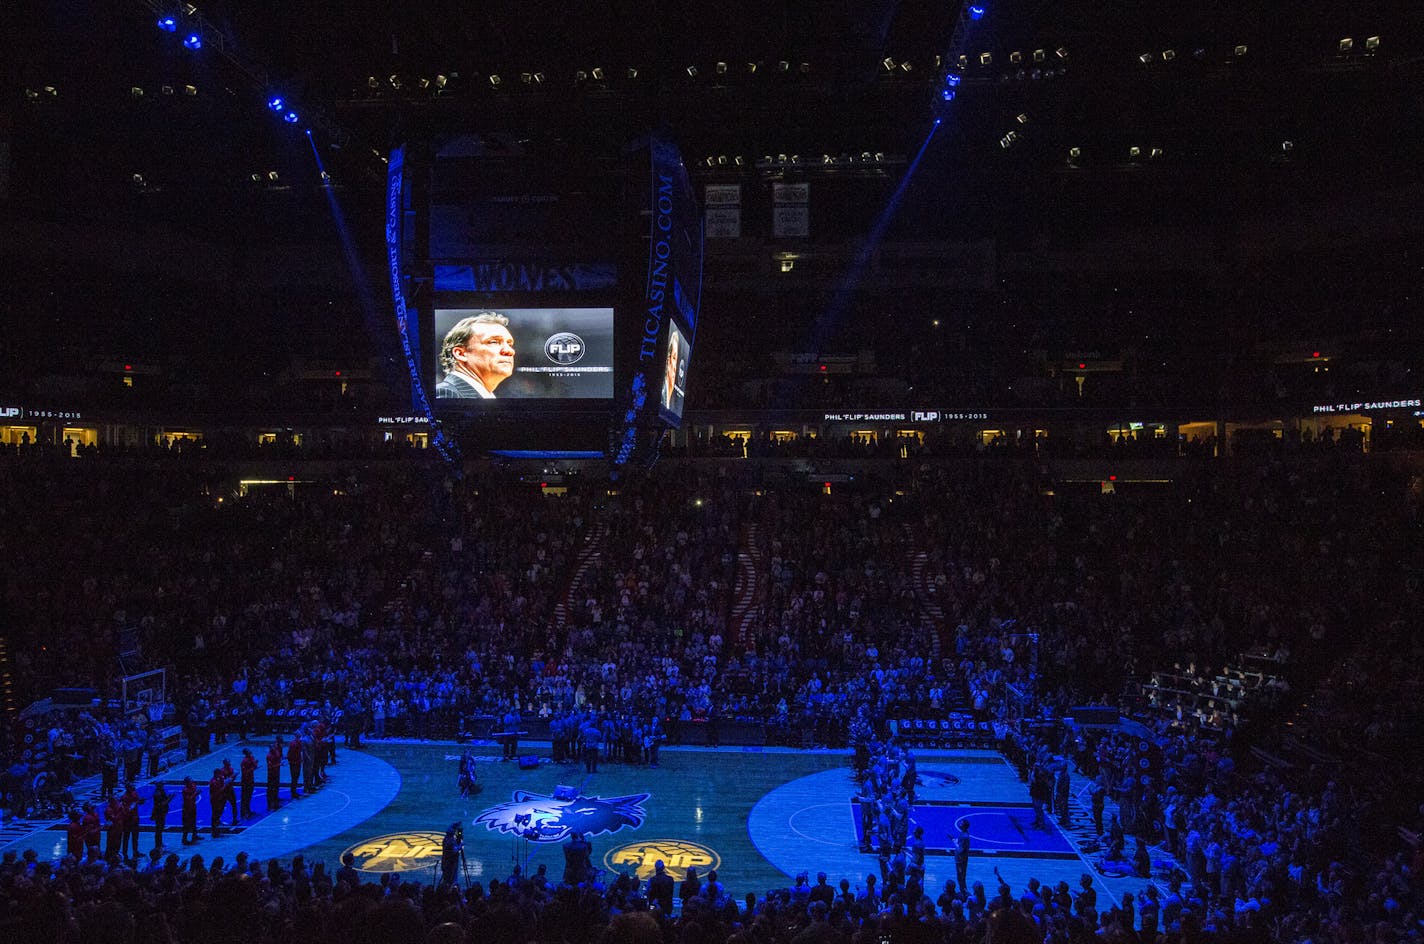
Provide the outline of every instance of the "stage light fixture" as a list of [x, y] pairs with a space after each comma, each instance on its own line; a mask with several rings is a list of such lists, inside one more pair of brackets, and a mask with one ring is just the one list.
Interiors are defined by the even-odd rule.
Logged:
[[545, 74], [541, 72], [535, 72], [533, 77], [535, 84], [542, 84], [545, 80]]
[[132, 183], [139, 188], [145, 187], [146, 183], [144, 176], [140, 173], [134, 173], [131, 177]]
[[1367, 53], [1371, 54], [1377, 51], [1381, 42], [1381, 37], [1377, 35], [1365, 38], [1365, 49]]
[[903, 72], [908, 73], [913, 70], [913, 66], [910, 61], [906, 60], [901, 62], [899, 67]]
[[1141, 147], [1133, 145], [1129, 149], [1129, 157], [1133, 159], [1139, 158], [1141, 154]]
[[1280, 145], [1282, 152], [1289, 153], [1293, 151], [1295, 146], [1293, 141], [1289, 140], [1283, 140]]
[[630, 80], [634, 80], [638, 78], [639, 72], [636, 67], [628, 67], [626, 70], [626, 77]]
[[882, 65], [887, 72], [893, 71], [896, 67], [896, 63], [894, 59], [890, 57], [887, 57], [882, 60]]
[[698, 68], [694, 65], [686, 67], [686, 72], [689, 77], [694, 78], [698, 75]]
[[728, 64], [724, 61], [718, 61], [715, 65], [716, 74], [721, 75], [725, 75], [728, 70]]
[[184, 86], [184, 91], [185, 95], [192, 97], [197, 95], [198, 89], [193, 85], [189, 84]]
[[983, 67], [987, 67], [992, 64], [992, 52], [984, 51], [979, 56], [979, 64]]
[[272, 182], [277, 182], [279, 179], [279, 174], [277, 171], [273, 170], [267, 173], [267, 179]]
[[946, 88], [941, 92], [942, 98], [946, 102], [950, 102], [954, 100], [956, 96], [956, 94], [954, 90], [950, 88]]
[[1235, 56], [1239, 58], [1247, 55], [1248, 51], [1248, 46], [1244, 44], [1240, 44], [1235, 46], [1233, 51]]
[[750, 74], [755, 74], [759, 68], [758, 63], [754, 62], [746, 62], [746, 71]]
[[582, 83], [588, 80], [588, 71], [580, 69], [575, 71], [575, 83]]
[[437, 74], [434, 79], [434, 83], [437, 89], [444, 89], [448, 82], [448, 77], [443, 74]]
[[1138, 58], [1141, 63], [1145, 65], [1150, 65], [1153, 61], [1154, 58], [1151, 53], [1141, 53]]
[[160, 90], [163, 95], [170, 96], [174, 95], [174, 90], [173, 86], [165, 84], [166, 85], [162, 85]]
[[1351, 37], [1345, 37], [1340, 40], [1338, 46], [1339, 52], [1343, 54], [1351, 52], [1353, 48], [1354, 42]]
[[959, 69], [961, 72], [967, 70], [969, 63], [969, 58], [967, 54], [961, 54], [958, 58], [957, 64]]
[[1076, 161], [1080, 159], [1082, 155], [1082, 151], [1080, 147], [1074, 146], [1068, 150], [1068, 157], [1070, 162]]
[[368, 76], [367, 86], [372, 89], [377, 89], [381, 86], [379, 80], [374, 76]]
[[190, 3], [183, 5], [182, 10], [183, 14], [190, 17], [197, 13], [197, 7]]
[[811, 73], [811, 63], [803, 61], [798, 64], [798, 71], [804, 75]]
[[955, 73], [948, 73], [945, 77], [945, 84], [951, 88], [958, 87], [962, 80], [961, 76]]
[[705, 159], [706, 166], [711, 167], [715, 166], [716, 162], [715, 157], [709, 154]]
[[717, 164], [720, 166], [726, 166], [729, 162], [727, 155], [719, 155], [717, 158]]
[[498, 74], [492, 74], [488, 76], [488, 80], [491, 87], [497, 88], [503, 83], [502, 77]]
[[293, 111], [288, 111], [284, 117], [284, 121], [290, 124], [296, 124], [299, 120], [298, 115]]
[[328, 171], [322, 170], [320, 173], [320, 178], [323, 182], [324, 185], [330, 185], [331, 177]]
[[971, 5], [968, 9], [968, 13], [971, 20], [976, 21], [982, 20], [985, 14], [985, 8], [980, 5]]
[[1060, 47], [1055, 48], [1055, 56], [1061, 60], [1067, 61], [1068, 56], [1068, 52], [1065, 47]]
[[1161, 54], [1163, 61], [1173, 61], [1176, 57], [1175, 49], [1166, 49]]
[[398, 74], [393, 74], [388, 77], [388, 81], [392, 88], [398, 90], [402, 88], [403, 84]]
[[1149, 159], [1157, 159], [1163, 156], [1164, 150], [1159, 147], [1152, 147], [1149, 152]]
[[1022, 63], [1024, 58], [1022, 51], [1016, 50], [1011, 52], [1009, 58], [1010, 63], [1016, 65]]
[[745, 165], [745, 157], [742, 155], [735, 155], [734, 162], [735, 166], [741, 167]]
[[144, 90], [140, 87], [134, 86], [129, 89], [130, 98], [141, 99], [144, 95]]
[[1021, 125], [1025, 125], [1029, 122], [1029, 118], [1026, 113], [1020, 113], [1015, 118], [1016, 122]]
[[202, 41], [199, 33], [191, 33], [184, 39], [183, 44], [187, 49], [196, 51], [202, 49]]
[[250, 180], [255, 183], [260, 183], [264, 177], [259, 173], [254, 173], [250, 175]]
[[165, 32], [172, 33], [176, 33], [177, 22], [175, 17], [171, 16], [165, 16], [157, 19], [157, 25], [159, 29]]
[[1041, 48], [1033, 50], [1032, 56], [1034, 63], [1041, 63], [1045, 61], [1046, 57], [1046, 50]]
[[282, 111], [284, 104], [284, 100], [280, 97], [274, 97], [268, 101], [268, 108], [274, 112], [278, 112]]
[[422, 90], [426, 90], [431, 86], [431, 80], [425, 77], [418, 78], [417, 86]]
[[790, 71], [790, 65], [789, 61], [783, 60], [778, 61], [778, 70], [784, 73]]
[[605, 71], [600, 67], [593, 67], [591, 74], [593, 79], [597, 81], [603, 81], [605, 77]]

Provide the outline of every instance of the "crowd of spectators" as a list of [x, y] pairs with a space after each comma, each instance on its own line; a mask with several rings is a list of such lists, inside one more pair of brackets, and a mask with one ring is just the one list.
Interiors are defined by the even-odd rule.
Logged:
[[[34, 697], [63, 684], [114, 692], [119, 640], [134, 633], [144, 661], [170, 668], [178, 716], [262, 717], [306, 704], [358, 719], [366, 735], [437, 736], [473, 714], [538, 716], [643, 763], [650, 738], [697, 721], [754, 719], [805, 735], [803, 743], [846, 744], [846, 720], [863, 713], [876, 734], [889, 718], [962, 706], [1017, 736], [1046, 811], [1062, 817], [1057, 772], [1064, 756], [1096, 780], [1139, 845], [1107, 849], [1139, 873], [1142, 841], [1160, 842], [1181, 871], [1148, 862], [1147, 871], [1185, 889], [1158, 926], [1176, 935], [1241, 926], [1282, 940], [1335, 939], [1366, 926], [1383, 941], [1416, 932], [1419, 813], [1398, 799], [1418, 786], [1418, 772], [1398, 769], [1394, 748], [1418, 726], [1419, 490], [1404, 476], [1345, 453], [1186, 472], [1172, 484], [1107, 494], [1051, 481], [1032, 463], [965, 468], [916, 463], [901, 477], [832, 489], [751, 482], [726, 472], [658, 477], [553, 497], [514, 477], [457, 480], [445, 470], [356, 471], [242, 494], [209, 468], [78, 466], [8, 470], [0, 485], [6, 507], [19, 510], [0, 540], [14, 673]], [[1247, 719], [1226, 737], [1159, 721], [1148, 736], [1153, 775], [1145, 784], [1133, 766], [1143, 760], [1138, 736], [1088, 734], [1078, 744], [1060, 726], [1012, 724], [1020, 717], [1059, 719], [1070, 705], [1117, 701], [1125, 680], [1174, 660], [1218, 665], [1251, 646], [1295, 652], [1293, 690], [1317, 694]], [[1356, 723], [1380, 773], [1303, 761], [1262, 763], [1250, 748], [1276, 748], [1287, 711], [1323, 752], [1354, 747], [1335, 739]], [[1010, 910], [1059, 939], [1147, 924], [1147, 908], [1105, 910], [1080, 926], [1076, 903], [1056, 893]], [[900, 932], [940, 936], [980, 930], [993, 906], [933, 918], [929, 933], [922, 899], [875, 906], [873, 920], [843, 919], [840, 934], [901, 922]], [[64, 873], [70, 909], [118, 898], [118, 889], [160, 881], [74, 867]], [[730, 625], [740, 558], [755, 535], [754, 619]], [[867, 767], [903, 784], [904, 758], [882, 746]], [[516, 908], [533, 926], [564, 897], [584, 901], [588, 891], [553, 892], [544, 905]], [[1392, 827], [1355, 842], [1352, 833], [1367, 812]], [[889, 811], [892, 856], [913, 843]], [[288, 912], [322, 898], [270, 891]], [[340, 893], [374, 907], [392, 895], [361, 890]], [[10, 897], [40, 867], [11, 870]], [[417, 912], [444, 892], [412, 893]], [[164, 897], [170, 920], [187, 897]]]

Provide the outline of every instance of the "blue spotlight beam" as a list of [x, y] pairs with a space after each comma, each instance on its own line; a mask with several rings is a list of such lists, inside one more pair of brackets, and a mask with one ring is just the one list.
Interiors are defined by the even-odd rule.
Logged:
[[930, 144], [941, 125], [941, 119], [936, 118], [915, 156], [907, 168], [899, 184], [876, 219], [863, 246], [857, 253], [855, 259], [843, 278], [827, 308], [817, 320], [813, 332], [811, 351], [819, 351], [843, 321], [850, 303], [861, 283], [870, 261], [896, 215], [911, 181]]

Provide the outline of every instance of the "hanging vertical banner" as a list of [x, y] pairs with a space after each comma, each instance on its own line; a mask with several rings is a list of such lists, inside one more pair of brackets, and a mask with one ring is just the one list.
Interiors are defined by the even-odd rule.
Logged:
[[394, 150], [388, 160], [388, 184], [385, 229], [388, 262], [397, 327], [411, 380], [412, 412], [426, 419], [434, 432], [432, 444], [443, 458], [452, 461], [458, 456], [458, 450], [444, 435], [436, 422], [430, 401], [426, 392], [419, 361], [419, 334], [407, 304], [402, 267], [402, 253], [404, 166], [405, 149], [401, 147]]
[[809, 235], [809, 182], [793, 183], [775, 182], [773, 186], [773, 235], [778, 238], [789, 237], [805, 237]]
[[741, 234], [741, 184], [710, 184], [705, 187], [705, 197], [706, 237], [711, 238], [739, 238]]
[[[642, 330], [638, 350], [638, 359], [623, 406], [622, 420], [611, 432], [609, 460], [616, 467], [628, 463], [638, 446], [640, 419], [651, 398], [655, 401], [663, 378], [661, 372], [672, 327], [676, 325], [686, 343], [684, 350], [690, 351], [696, 328], [701, 294], [704, 236], [703, 223], [684, 163], [675, 144], [658, 136], [650, 139], [649, 250], [647, 276], [642, 305]], [[684, 376], [686, 359], [680, 359]]]

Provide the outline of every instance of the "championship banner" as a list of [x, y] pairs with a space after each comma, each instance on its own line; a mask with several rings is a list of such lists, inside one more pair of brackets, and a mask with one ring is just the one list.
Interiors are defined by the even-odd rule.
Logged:
[[778, 182], [773, 184], [773, 236], [780, 238], [809, 236], [809, 183], [784, 183]]
[[706, 238], [739, 238], [741, 234], [741, 184], [707, 184], [704, 189], [704, 201], [706, 209]]

